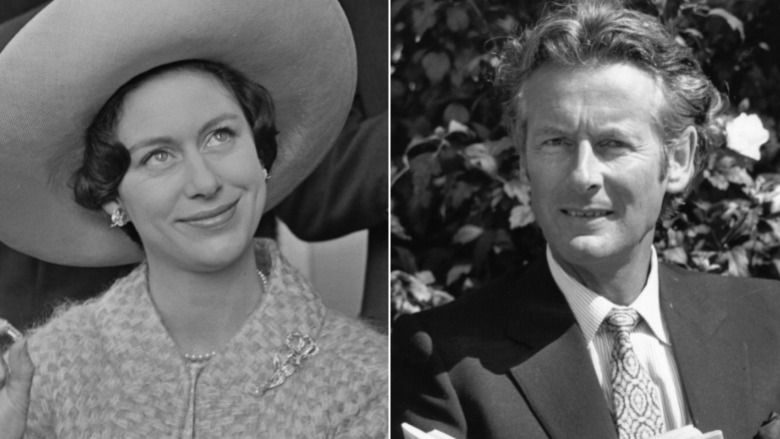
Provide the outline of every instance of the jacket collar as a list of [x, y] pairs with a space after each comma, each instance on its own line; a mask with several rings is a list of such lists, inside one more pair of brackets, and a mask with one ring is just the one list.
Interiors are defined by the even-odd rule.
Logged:
[[573, 314], [562, 293], [554, 282], [546, 261], [542, 259], [531, 267], [518, 284], [523, 286], [524, 294], [518, 291], [515, 297], [513, 317], [508, 326], [508, 336], [528, 348], [530, 353], [527, 359], [510, 370], [510, 374], [551, 438], [616, 438], [617, 434], [606, 402], [593, 369], [585, 340]]
[[[615, 438], [616, 434], [609, 410], [593, 369], [586, 342], [564, 297], [552, 278], [547, 263], [542, 259], [531, 267], [518, 283], [524, 291], [513, 295], [514, 318], [508, 322], [507, 336], [529, 349], [530, 354], [525, 361], [511, 369], [510, 374], [552, 438], [579, 437]], [[703, 431], [721, 429], [726, 437], [745, 437], [753, 432], [748, 424], [750, 401], [749, 357], [744, 344], [719, 334], [718, 330], [727, 318], [727, 307], [716, 302], [711, 291], [701, 291], [694, 274], [659, 264], [659, 293], [662, 315], [667, 325], [686, 400], [695, 426]]]

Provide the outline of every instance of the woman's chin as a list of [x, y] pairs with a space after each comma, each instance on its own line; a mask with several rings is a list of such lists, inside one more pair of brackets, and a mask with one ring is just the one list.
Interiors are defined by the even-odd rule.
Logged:
[[221, 236], [194, 242], [190, 241], [183, 246], [179, 257], [169, 254], [170, 258], [180, 259], [180, 265], [184, 266], [194, 271], [202, 271], [209, 272], [218, 271], [233, 265], [238, 261], [252, 253], [252, 236], [240, 238], [232, 235], [229, 240], [227, 236]]

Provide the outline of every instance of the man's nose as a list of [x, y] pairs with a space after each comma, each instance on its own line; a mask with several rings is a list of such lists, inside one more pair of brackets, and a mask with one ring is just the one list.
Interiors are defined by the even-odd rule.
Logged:
[[593, 191], [598, 191], [603, 185], [602, 164], [598, 156], [594, 150], [592, 143], [588, 140], [579, 142], [573, 154], [572, 160], [573, 160], [570, 180], [575, 190], [581, 193]]
[[218, 174], [214, 169], [213, 164], [205, 157], [199, 153], [188, 155], [186, 162], [186, 173], [185, 194], [190, 198], [200, 197], [209, 198], [216, 194], [221, 189], [222, 183]]

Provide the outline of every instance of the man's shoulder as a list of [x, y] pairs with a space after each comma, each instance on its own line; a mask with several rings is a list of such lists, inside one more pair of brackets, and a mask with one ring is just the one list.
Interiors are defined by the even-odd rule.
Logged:
[[421, 346], [435, 343], [440, 348], [456, 350], [483, 349], [487, 343], [504, 343], [508, 329], [522, 314], [527, 315], [537, 307], [565, 306], [565, 299], [559, 294], [561, 303], [550, 304], [556, 295], [549, 290], [554, 284], [545, 260], [538, 260], [527, 267], [512, 270], [481, 287], [445, 305], [410, 315], [403, 316], [397, 319], [393, 326], [393, 340], [416, 340], [415, 343]]
[[689, 306], [703, 307], [709, 309], [719, 309], [726, 314], [733, 317], [744, 316], [750, 319], [761, 319], [765, 316], [770, 319], [780, 321], [777, 317], [780, 313], [780, 281], [768, 279], [729, 276], [691, 271], [661, 263], [660, 278], [660, 286], [663, 294], [671, 304], [682, 301], [687, 302]]
[[686, 291], [692, 293], [701, 293], [708, 294], [713, 298], [722, 298], [726, 300], [732, 300], [757, 295], [762, 296], [766, 295], [768, 298], [780, 300], [780, 281], [776, 280], [751, 277], [744, 277], [730, 276], [693, 271], [662, 263], [660, 267], [661, 286], [674, 290]]

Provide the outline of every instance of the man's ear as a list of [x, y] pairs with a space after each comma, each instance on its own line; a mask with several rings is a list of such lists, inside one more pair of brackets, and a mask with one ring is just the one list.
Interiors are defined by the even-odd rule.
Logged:
[[115, 210], [121, 206], [119, 202], [115, 200], [106, 203], [102, 205], [102, 209], [110, 216], [112, 216]]
[[688, 186], [694, 175], [695, 169], [694, 159], [698, 141], [698, 134], [693, 126], [688, 126], [680, 137], [676, 145], [669, 151], [668, 160], [667, 182], [666, 191], [673, 194], [682, 193]]

